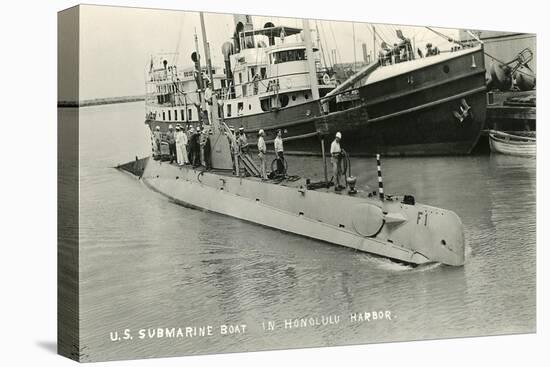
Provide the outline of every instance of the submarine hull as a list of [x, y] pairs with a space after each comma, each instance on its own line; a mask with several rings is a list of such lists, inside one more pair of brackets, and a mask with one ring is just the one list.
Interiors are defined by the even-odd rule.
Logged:
[[420, 264], [436, 262], [457, 266], [464, 265], [464, 243], [463, 226], [458, 216], [453, 212], [417, 203], [410, 205], [397, 200], [385, 200], [359, 192], [357, 195], [339, 194], [327, 189], [309, 190], [305, 188], [305, 181], [276, 183], [262, 181], [253, 177], [239, 177], [221, 172], [210, 172], [146, 158], [118, 167], [127, 171], [136, 171], [145, 185], [181, 205], [219, 213], [250, 222], [333, 244], [343, 246], [412, 264]]

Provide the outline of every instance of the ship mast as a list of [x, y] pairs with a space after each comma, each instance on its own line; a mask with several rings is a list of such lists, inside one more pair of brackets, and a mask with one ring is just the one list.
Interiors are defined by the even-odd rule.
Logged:
[[319, 90], [317, 76], [316, 68], [313, 51], [311, 37], [311, 32], [309, 26], [309, 20], [303, 19], [304, 40], [305, 42], [309, 73], [311, 88], [312, 96], [313, 100], [319, 100]]
[[[203, 12], [200, 12], [200, 19], [203, 45], [206, 58], [207, 69], [209, 74], [210, 82], [209, 86], [212, 92], [214, 91], [214, 82], [212, 70], [211, 60], [209, 47], [207, 39]], [[220, 129], [218, 109], [218, 105], [216, 96], [213, 93], [212, 97], [211, 104], [208, 108], [211, 110], [210, 114], [212, 118], [212, 121], [209, 121], [212, 128], [217, 133]], [[203, 97], [203, 103], [206, 103]]]
[[205, 27], [204, 16], [203, 12], [200, 12], [200, 18], [202, 37], [204, 52], [206, 59], [207, 69], [210, 81], [210, 87], [213, 91], [213, 81], [214, 83], [213, 77], [211, 61], [209, 46], [207, 40]]
[[315, 24], [317, 36], [317, 43], [319, 47], [323, 61], [325, 67], [328, 68], [329, 65], [327, 64], [324, 52], [325, 50], [323, 49], [320, 37], [320, 35], [317, 21], [315, 21]]
[[200, 107], [201, 111], [199, 111], [198, 118], [199, 116], [199, 121], [202, 121], [202, 111], [206, 111], [205, 100], [202, 94], [203, 94], [204, 84], [202, 76], [202, 67], [200, 61], [200, 55], [198, 43], [198, 38], [195, 30], [194, 38], [195, 44], [196, 62], [198, 69], [199, 90], [198, 97], [199, 95]]

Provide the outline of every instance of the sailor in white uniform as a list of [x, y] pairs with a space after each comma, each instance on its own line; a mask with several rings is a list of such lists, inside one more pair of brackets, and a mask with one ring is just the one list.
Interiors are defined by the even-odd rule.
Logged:
[[257, 144], [258, 150], [258, 156], [260, 160], [260, 170], [262, 179], [267, 179], [266, 168], [265, 155], [267, 151], [266, 144], [264, 138], [265, 133], [263, 129], [260, 129], [258, 135], [259, 135]]
[[340, 145], [340, 140], [342, 136], [340, 132], [337, 132], [333, 141], [331, 145], [330, 151], [331, 155], [331, 162], [333, 169], [333, 176], [335, 180], [335, 191], [340, 191], [345, 187], [341, 185], [340, 177], [342, 174], [341, 169], [342, 151]]
[[177, 125], [176, 130], [176, 145], [177, 161], [178, 165], [182, 166], [183, 165], [188, 163], [186, 144], [187, 146], [187, 136], [183, 129], [180, 125]]

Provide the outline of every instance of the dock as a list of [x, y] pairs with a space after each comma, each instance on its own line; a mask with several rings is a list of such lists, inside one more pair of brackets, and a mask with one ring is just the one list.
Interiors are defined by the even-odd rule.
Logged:
[[519, 91], [501, 92], [488, 92], [487, 97], [487, 112], [486, 129], [485, 134], [488, 130], [511, 131], [536, 131], [536, 90], [523, 92]]

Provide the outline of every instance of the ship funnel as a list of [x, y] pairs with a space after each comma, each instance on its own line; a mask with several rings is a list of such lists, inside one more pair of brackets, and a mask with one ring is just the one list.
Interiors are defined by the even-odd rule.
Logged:
[[224, 60], [229, 60], [229, 58], [233, 53], [234, 55], [234, 45], [230, 42], [225, 42], [222, 46], [221, 50], [224, 57]]
[[[268, 40], [269, 46], [271, 46], [275, 45], [275, 35], [271, 34], [269, 35], [268, 36]], [[270, 28], [274, 28], [275, 26], [275, 24], [271, 22], [266, 22], [264, 25], [263, 29]]]
[[[233, 78], [231, 68], [230, 56], [234, 54], [235, 52], [235, 48], [232, 42], [225, 42], [222, 46], [221, 50], [224, 58], [224, 63], [226, 78], [228, 82], [232, 81]], [[229, 92], [232, 97], [233, 95], [233, 87], [230, 87], [230, 88]]]
[[233, 38], [235, 47], [236, 54], [245, 48], [254, 48], [254, 38], [251, 33], [245, 34], [241, 32], [245, 32], [252, 31], [253, 29], [252, 17], [250, 15], [234, 14], [233, 17], [234, 18], [235, 30]]

